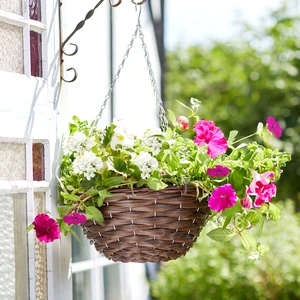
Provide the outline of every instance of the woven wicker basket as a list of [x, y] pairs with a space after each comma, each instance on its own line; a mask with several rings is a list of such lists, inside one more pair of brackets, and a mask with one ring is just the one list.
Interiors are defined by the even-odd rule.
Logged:
[[105, 199], [105, 206], [101, 207], [100, 209], [104, 217], [104, 226], [101, 226], [92, 221], [87, 221], [84, 225], [83, 230], [87, 237], [95, 246], [96, 250], [103, 254], [109, 259], [118, 262], [154, 262], [174, 260], [186, 254], [198, 237], [202, 228], [205, 224], [208, 218], [210, 211], [205, 200], [201, 202], [197, 199], [197, 193], [196, 188], [191, 186], [185, 187], [169, 187], [160, 191], [156, 191], [146, 188], [134, 189], [134, 195], [130, 189], [118, 189], [110, 191], [116, 196]]

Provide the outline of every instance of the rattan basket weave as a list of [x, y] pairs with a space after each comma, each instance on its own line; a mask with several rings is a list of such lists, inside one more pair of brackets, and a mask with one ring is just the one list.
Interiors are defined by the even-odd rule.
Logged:
[[174, 260], [186, 254], [198, 237], [209, 216], [210, 211], [205, 200], [200, 202], [197, 198], [197, 193], [196, 188], [191, 186], [185, 187], [169, 187], [159, 191], [155, 191], [148, 188], [140, 188], [134, 189], [134, 195], [130, 189], [122, 189], [110, 190], [116, 196], [105, 199], [105, 206], [101, 207], [100, 209], [104, 217], [104, 226], [101, 226], [92, 221], [88, 221], [83, 225], [84, 232], [94, 245], [97, 251], [104, 254], [109, 259], [118, 262], [154, 262]]

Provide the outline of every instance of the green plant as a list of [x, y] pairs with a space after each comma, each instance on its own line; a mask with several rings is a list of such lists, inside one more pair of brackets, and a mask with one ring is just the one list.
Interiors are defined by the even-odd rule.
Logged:
[[[146, 130], [140, 137], [128, 133], [120, 120], [116, 120], [102, 131], [75, 117], [70, 125], [70, 135], [65, 139], [64, 152], [61, 165], [59, 218], [56, 222], [46, 214], [39, 215], [32, 225], [41, 241], [48, 242], [59, 238], [59, 232], [75, 234], [71, 226], [82, 224], [88, 219], [103, 225], [103, 218], [100, 209], [106, 197], [112, 197], [111, 189], [122, 188], [131, 188], [134, 194], [134, 187], [145, 187], [155, 190], [160, 190], [170, 186], [192, 185], [199, 189], [198, 197], [199, 201], [206, 201], [212, 212], [210, 221], [215, 227], [207, 234], [213, 239], [220, 242], [225, 242], [236, 236], [240, 237], [245, 251], [250, 259], [261, 259], [270, 248], [266, 245], [260, 244], [250, 233], [253, 226], [259, 227], [261, 232], [265, 219], [279, 220], [281, 211], [269, 201], [276, 195], [275, 181], [279, 179], [283, 168], [290, 159], [290, 154], [266, 147], [254, 141], [249, 142], [249, 138], [256, 135], [265, 140], [281, 137], [282, 130], [274, 118], [268, 117], [265, 125], [259, 122], [256, 132], [248, 136], [237, 139], [238, 131], [231, 131], [227, 140], [221, 130], [213, 122], [200, 119], [197, 114], [201, 102], [191, 97], [191, 107], [183, 105], [189, 115], [176, 117], [170, 110], [168, 115], [172, 125], [162, 132], [159, 128]], [[183, 136], [191, 121], [196, 136], [192, 139]]]
[[161, 300], [175, 299], [180, 300], [224, 300], [228, 299], [235, 300], [260, 299], [265, 300], [274, 299], [295, 300], [300, 298], [300, 267], [298, 263], [300, 259], [300, 241], [299, 237], [300, 219], [299, 213], [295, 213], [294, 203], [290, 200], [276, 204], [282, 212], [282, 218], [276, 222], [269, 222], [265, 225], [262, 240], [273, 249], [260, 261], [245, 261], [245, 257], [238, 254], [238, 246], [240, 242], [237, 238], [225, 244], [216, 243], [205, 235], [211, 229], [205, 228], [201, 235], [187, 256], [162, 264], [156, 280], [151, 285], [152, 295]]

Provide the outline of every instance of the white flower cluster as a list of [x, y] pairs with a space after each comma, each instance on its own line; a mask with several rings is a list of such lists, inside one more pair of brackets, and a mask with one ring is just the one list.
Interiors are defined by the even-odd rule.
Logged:
[[123, 146], [132, 147], [134, 142], [134, 137], [128, 134], [123, 122], [120, 120], [114, 119], [113, 123], [117, 126], [114, 130], [114, 134], [111, 140], [110, 145], [113, 150], [116, 150], [116, 146], [119, 145]]
[[87, 150], [89, 150], [93, 147], [93, 143], [92, 139], [87, 137], [83, 132], [75, 132], [75, 133], [69, 136], [65, 141], [63, 145], [64, 154], [66, 155], [70, 155], [74, 152], [76, 156], [82, 153]]
[[73, 170], [75, 174], [83, 174], [85, 178], [89, 180], [95, 176], [95, 172], [103, 167], [103, 163], [101, 159], [102, 158], [97, 157], [93, 152], [85, 151], [84, 153], [76, 157], [73, 163]]
[[158, 161], [147, 152], [143, 152], [143, 151], [138, 154], [135, 154], [132, 159], [132, 162], [139, 167], [140, 170], [142, 174], [141, 173], [141, 177], [144, 179], [146, 179], [151, 176], [150, 175], [152, 171], [157, 169], [158, 167]]
[[147, 129], [144, 133], [142, 138], [145, 145], [149, 147], [150, 147], [151, 151], [154, 154], [152, 155], [157, 155], [161, 150], [162, 143], [161, 142], [159, 137], [155, 136], [156, 135], [160, 135], [164, 136], [164, 133], [158, 128], [154, 129]]

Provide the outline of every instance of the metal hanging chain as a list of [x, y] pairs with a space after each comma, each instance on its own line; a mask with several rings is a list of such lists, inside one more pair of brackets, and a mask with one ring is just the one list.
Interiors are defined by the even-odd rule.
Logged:
[[145, 55], [144, 55], [149, 73], [149, 75], [156, 100], [156, 105], [158, 109], [158, 114], [161, 128], [164, 132], [168, 127], [168, 122], [165, 111], [163, 107], [163, 103], [160, 96], [154, 76], [151, 63], [149, 58], [149, 54], [147, 50], [147, 47], [144, 40], [144, 35], [142, 31], [142, 27], [140, 22], [140, 18], [142, 7], [141, 5], [140, 8], [136, 28], [129, 44], [126, 52], [115, 76], [108, 93], [105, 97], [104, 101], [100, 108], [100, 112], [96, 116], [93, 126], [92, 131], [96, 128], [98, 123], [101, 118], [103, 111], [106, 107], [108, 101], [111, 97], [112, 92], [115, 86], [116, 82], [120, 76], [120, 73], [124, 66], [125, 62], [127, 59], [134, 42], [138, 34], [142, 42], [142, 47], [144, 50]]

